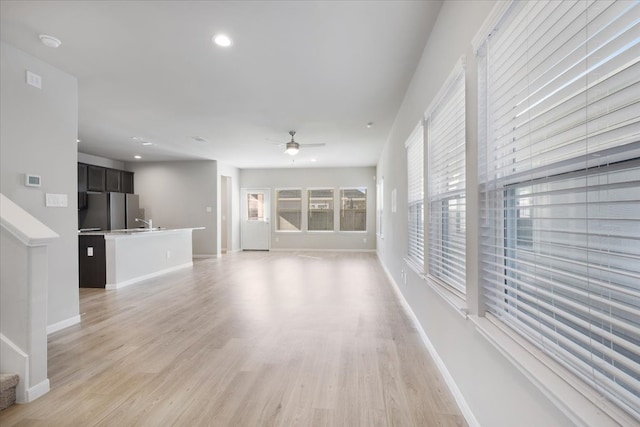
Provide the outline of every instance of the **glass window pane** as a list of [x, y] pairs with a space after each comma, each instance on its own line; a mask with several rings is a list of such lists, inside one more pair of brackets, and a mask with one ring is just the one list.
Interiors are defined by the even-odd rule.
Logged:
[[334, 189], [314, 189], [308, 191], [308, 231], [334, 231]]
[[344, 189], [340, 190], [341, 209], [340, 212], [340, 231], [366, 231], [366, 207], [367, 201], [366, 192], [366, 188], [358, 188], [354, 189]]

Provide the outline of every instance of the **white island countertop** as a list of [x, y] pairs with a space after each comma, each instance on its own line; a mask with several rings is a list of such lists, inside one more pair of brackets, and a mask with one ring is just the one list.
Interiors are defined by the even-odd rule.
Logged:
[[79, 236], [90, 235], [104, 235], [106, 239], [110, 239], [122, 237], [141, 236], [158, 233], [177, 232], [183, 231], [202, 230], [206, 227], [173, 228], [156, 227], [154, 228], [139, 228], [127, 229], [107, 230], [85, 231], [79, 230], [78, 234]]
[[106, 289], [116, 289], [176, 270], [192, 266], [192, 230], [203, 230], [206, 227], [192, 227], [190, 228], [145, 228], [97, 231], [87, 231], [79, 232], [79, 237], [88, 236], [103, 236], [105, 243], [106, 279]]

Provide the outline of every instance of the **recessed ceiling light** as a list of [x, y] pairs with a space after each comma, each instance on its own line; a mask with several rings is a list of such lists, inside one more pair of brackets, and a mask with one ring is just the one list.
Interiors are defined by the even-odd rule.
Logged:
[[311, 162], [316, 162], [317, 161], [314, 157], [313, 159], [312, 157]]
[[77, 143], [80, 143], [82, 141], [79, 139], [77, 139]]
[[49, 35], [41, 34], [39, 37], [42, 43], [46, 46], [53, 48], [57, 48], [61, 45], [61, 41], [58, 39], [54, 37]]
[[227, 47], [231, 46], [232, 42], [232, 41], [227, 35], [223, 34], [218, 34], [213, 37], [213, 39], [214, 43], [222, 47]]
[[135, 155], [134, 158], [137, 159], [141, 159], [141, 156], [139, 155]]
[[154, 144], [152, 143], [147, 141], [143, 141], [142, 144], [144, 146], [150, 146]]

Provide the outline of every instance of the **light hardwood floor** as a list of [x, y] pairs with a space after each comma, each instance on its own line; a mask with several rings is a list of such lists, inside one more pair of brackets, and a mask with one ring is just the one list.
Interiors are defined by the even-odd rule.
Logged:
[[366, 253], [341, 253], [247, 252], [194, 262], [194, 267], [114, 291], [80, 289], [82, 323], [49, 336], [49, 375], [52, 391], [30, 404], [16, 405], [0, 413], [0, 426], [368, 426], [458, 426], [467, 425], [411, 322], [406, 315], [374, 254]]

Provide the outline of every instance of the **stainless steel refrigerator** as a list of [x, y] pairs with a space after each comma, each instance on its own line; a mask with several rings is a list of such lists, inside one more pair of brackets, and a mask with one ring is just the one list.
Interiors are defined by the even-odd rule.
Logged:
[[141, 225], [135, 222], [135, 218], [139, 216], [139, 202], [138, 195], [121, 193], [87, 193], [86, 209], [79, 211], [79, 229], [93, 229], [108, 230], [130, 228], [135, 228]]

